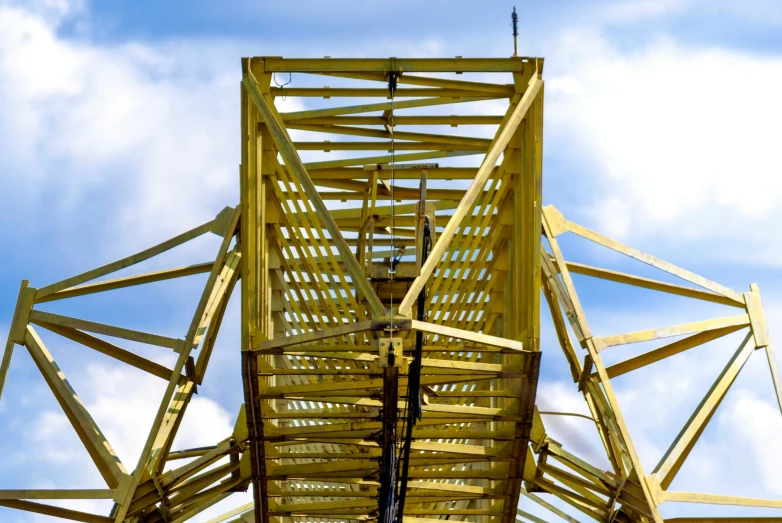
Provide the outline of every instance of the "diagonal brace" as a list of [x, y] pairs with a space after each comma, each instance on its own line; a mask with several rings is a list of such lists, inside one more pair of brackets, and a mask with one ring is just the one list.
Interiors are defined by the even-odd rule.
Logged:
[[25, 344], [33, 359], [75, 430], [108, 486], [113, 489], [119, 485], [120, 481], [128, 473], [103, 435], [49, 353], [32, 326], [28, 325], [25, 335]]
[[243, 79], [243, 83], [259, 111], [287, 167], [292, 171], [332, 237], [332, 241], [359, 291], [366, 299], [374, 315], [379, 317], [385, 313], [385, 308], [367, 279], [350, 248], [342, 235], [340, 230], [320, 196], [289, 137], [279, 116], [266, 100], [261, 92], [255, 79], [252, 74], [246, 73]]
[[753, 333], [749, 333], [702, 401], [661, 460], [653, 474], [659, 480], [660, 486], [664, 489], [668, 488], [716, 410], [720, 404], [749, 357], [755, 349], [754, 343], [750, 343]]
[[436, 266], [440, 262], [457, 230], [475, 200], [481, 192], [487, 180], [493, 171], [500, 156], [523, 119], [543, 84], [542, 80], [535, 74], [532, 78], [528, 87], [518, 104], [509, 111], [498, 131], [472, 183], [466, 192], [445, 228], [434, 245], [428, 259], [421, 269], [421, 273], [414, 281], [401, 303], [399, 309], [399, 314], [409, 317], [415, 300], [428, 281]]

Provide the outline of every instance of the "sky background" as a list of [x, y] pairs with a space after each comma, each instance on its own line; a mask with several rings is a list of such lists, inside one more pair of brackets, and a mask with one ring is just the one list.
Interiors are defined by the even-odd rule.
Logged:
[[[150, 1], [127, 2], [50, 0], [23, 2], [0, 0], [0, 209], [0, 337], [5, 338], [22, 277], [37, 288], [155, 244], [206, 221], [238, 199], [240, 56], [257, 55], [296, 57], [367, 57], [510, 56], [510, 2], [422, 1], [371, 2], [323, 1], [260, 2]], [[782, 336], [782, 205], [782, 96], [782, 2], [771, 0], [613, 0], [520, 2], [520, 54], [545, 57], [544, 201], [560, 208], [566, 217], [743, 292], [752, 281], [760, 284], [772, 336]], [[782, 417], [775, 403], [763, 354], [753, 355], [671, 489], [782, 498], [782, 453], [766, 450], [782, 443]], [[73, 468], [90, 461], [27, 354], [17, 349], [0, 411], [0, 488], [101, 488], [96, 471]], [[742, 338], [734, 336], [615, 380], [615, 387], [645, 467], [649, 473]], [[58, 339], [42, 337], [124, 462], [132, 468], [147, 432], [164, 383]], [[45, 309], [177, 337], [184, 333], [204, 279], [191, 279], [74, 300], [70, 310], [53, 305]], [[608, 335], [737, 313], [721, 306], [701, 307], [688, 301], [583, 280], [576, 281], [595, 334]], [[237, 324], [222, 332], [205, 384], [189, 410], [176, 447], [209, 445], [230, 435], [241, 396]], [[585, 412], [546, 323], [543, 327], [543, 370], [539, 392], [541, 408]], [[600, 452], [587, 421], [551, 419], [548, 428], [584, 458], [599, 460]], [[650, 276], [649, 270], [571, 238], [561, 238], [566, 257]], [[139, 270], [208, 261], [218, 247], [216, 238], [203, 238]], [[0, 508], [0, 521], [17, 523], [49, 519]], [[174, 356], [127, 343], [124, 347], [170, 365]], [[640, 346], [605, 352], [609, 364], [651, 347]], [[665, 517], [692, 513], [696, 506], [664, 505]], [[72, 507], [102, 511], [107, 504], [80, 501]], [[707, 514], [756, 513], [720, 508]], [[288, 109], [308, 107], [291, 99]]]

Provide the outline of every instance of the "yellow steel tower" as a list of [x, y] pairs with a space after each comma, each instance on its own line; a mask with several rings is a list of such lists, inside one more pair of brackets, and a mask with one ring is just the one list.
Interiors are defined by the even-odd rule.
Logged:
[[[782, 502], [668, 490], [670, 485], [746, 360], [758, 350], [766, 352], [778, 394], [779, 378], [756, 285], [742, 294], [575, 224], [541, 200], [543, 98], [543, 59], [515, 57], [496, 59], [317, 59], [249, 58], [242, 60], [240, 205], [223, 210], [213, 220], [148, 250], [39, 289], [23, 282], [0, 371], [2, 385], [16, 344], [27, 349], [107, 484], [104, 490], [0, 490], [0, 505], [85, 522], [178, 522], [188, 520], [234, 492], [252, 490], [254, 500], [209, 522], [311, 522], [361, 521], [429, 523], [443, 519], [483, 523], [544, 520], [517, 509], [522, 496], [549, 509], [550, 521], [663, 522], [658, 506], [669, 501], [782, 508]], [[643, 469], [612, 387], [612, 379], [742, 329], [747, 336], [654, 470]], [[143, 450], [135, 466], [123, 466], [38, 335], [42, 328], [161, 378], [168, 383]], [[177, 339], [43, 311], [46, 302], [196, 274], [209, 274], [189, 329]], [[658, 329], [607, 336], [593, 335], [579, 300], [573, 273], [737, 308], [734, 315]], [[541, 296], [571, 371], [574, 388], [582, 393], [611, 465], [607, 471], [579, 457], [548, 436], [534, 403], [541, 357], [540, 335]], [[212, 350], [241, 350], [244, 398], [233, 433], [206, 449], [172, 449], [173, 439], [197, 388], [210, 389], [205, 374]], [[579, 236], [683, 280], [676, 284], [567, 261], [558, 240], [564, 234]], [[207, 233], [223, 238], [212, 262], [109, 279], [104, 278]], [[236, 283], [241, 294], [241, 347], [215, 347], [215, 340]], [[677, 340], [613, 365], [604, 365], [601, 353], [615, 346], [669, 337]], [[120, 347], [123, 339], [159, 346], [175, 352], [176, 364], [168, 368]], [[113, 499], [114, 509], [103, 516], [55, 507], [45, 499]], [[307, 97], [318, 108], [280, 113], [274, 103], [281, 97]], [[278, 86], [276, 75], [295, 75], [295, 85]], [[706, 517], [668, 521], [716, 521]]]

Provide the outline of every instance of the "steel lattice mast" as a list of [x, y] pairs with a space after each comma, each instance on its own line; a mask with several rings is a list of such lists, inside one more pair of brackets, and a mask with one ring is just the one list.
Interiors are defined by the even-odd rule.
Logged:
[[[658, 506], [667, 501], [782, 508], [782, 502], [668, 490], [671, 483], [746, 361], [758, 349], [766, 352], [778, 396], [782, 391], [756, 284], [739, 293], [569, 221], [556, 209], [542, 204], [543, 59], [520, 57], [496, 59], [291, 59], [261, 57], [243, 60], [241, 99], [241, 202], [208, 222], [152, 248], [40, 289], [22, 284], [0, 371], [0, 391], [16, 344], [26, 347], [105, 481], [105, 490], [0, 490], [0, 505], [84, 522], [179, 522], [192, 518], [234, 492], [252, 490], [255, 501], [209, 522], [395, 521], [403, 511], [405, 523], [423, 523], [444, 519], [475, 522], [542, 521], [516, 508], [523, 496], [549, 509], [552, 520], [577, 521], [560, 509], [567, 504], [583, 517], [594, 521], [663, 522]], [[655, 469], [644, 471], [613, 390], [612, 379], [738, 331], [747, 335]], [[168, 382], [140, 459], [133, 470], [122, 464], [48, 351], [37, 330], [45, 329]], [[209, 275], [187, 331], [178, 339], [46, 312], [43, 303], [197, 274]], [[659, 329], [606, 336], [592, 334], [571, 275], [576, 274], [736, 308], [734, 315]], [[567, 450], [548, 435], [535, 405], [540, 358], [540, 305], [550, 314], [576, 389], [583, 394], [611, 467], [606, 471]], [[171, 445], [194, 394], [213, 385], [205, 377], [212, 350], [241, 350], [244, 398], [233, 433], [210, 448], [175, 450]], [[564, 234], [575, 235], [683, 280], [677, 284], [570, 262], [558, 240]], [[207, 233], [223, 238], [212, 262], [109, 279], [112, 275]], [[241, 347], [215, 347], [228, 302], [233, 292], [241, 293]], [[615, 346], [679, 336], [677, 340], [616, 364], [605, 366], [600, 353]], [[178, 356], [170, 369], [122, 348], [120, 339], [172, 349]], [[112, 514], [99, 515], [58, 508], [43, 500], [113, 499]], [[326, 99], [319, 108], [280, 114], [274, 103], [278, 96]], [[272, 87], [274, 74], [296, 74], [296, 86]], [[303, 162], [308, 152], [340, 152], [337, 159]], [[464, 167], [470, 157], [480, 157], [480, 167]], [[707, 517], [667, 521], [714, 521]], [[479, 131], [491, 126], [493, 139]], [[339, 86], [319, 86], [324, 79]]]

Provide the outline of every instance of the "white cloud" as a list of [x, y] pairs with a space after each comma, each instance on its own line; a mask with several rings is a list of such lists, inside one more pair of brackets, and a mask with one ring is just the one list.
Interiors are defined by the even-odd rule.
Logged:
[[[782, 426], [782, 418], [775, 402], [764, 351], [756, 351], [744, 367], [675, 480], [672, 490], [738, 495], [773, 499], [778, 493], [777, 460], [761, 465], [763, 453], [782, 438], [777, 426]], [[743, 331], [648, 366], [612, 380], [612, 385], [636, 449], [647, 474], [651, 472], [746, 335]], [[594, 332], [603, 335], [603, 329], [593, 329], [599, 323], [607, 333], [628, 332], [627, 324], [639, 326], [662, 326], [674, 323], [671, 319], [683, 313], [676, 301], [656, 313], [641, 299], [619, 312], [614, 309], [587, 309], [586, 313]], [[544, 422], [552, 437], [564, 444], [566, 448], [593, 463], [604, 463], [603, 450], [593, 437], [594, 428], [576, 418], [546, 417]], [[541, 378], [538, 389], [537, 401], [539, 409], [585, 412], [584, 402], [574, 383]], [[609, 348], [601, 354], [608, 365], [624, 360], [674, 340], [660, 340], [653, 343]], [[693, 515], [724, 515], [724, 507], [664, 504], [666, 517]], [[543, 377], [552, 375], [559, 360], [550, 352], [560, 350], [555, 341], [544, 342]], [[770, 301], [766, 305], [767, 311], [774, 311], [777, 303]], [[750, 514], [752, 509], [736, 510], [736, 514]], [[576, 348], [581, 358], [584, 350]], [[560, 367], [559, 375], [567, 371]]]
[[48, 17], [22, 8], [0, 5], [0, 135], [4, 169], [2, 198], [13, 212], [26, 212], [35, 224], [37, 210], [45, 211], [39, 219], [52, 222], [77, 208], [99, 214], [95, 209], [105, 209], [105, 220], [92, 224], [94, 234], [134, 230], [132, 239], [123, 239], [123, 250], [148, 243], [151, 236], [158, 240], [200, 223], [236, 199], [238, 152], [238, 58], [234, 67], [222, 67], [205, 41], [186, 46], [173, 43], [154, 48], [135, 43], [104, 47], [60, 38], [57, 32], [65, 7], [46, 10]]
[[741, 443], [741, 448], [749, 449], [751, 461], [748, 465], [760, 474], [765, 487], [772, 496], [782, 496], [782, 453], [774, 450], [782, 439], [782, 416], [778, 405], [758, 396], [751, 391], [741, 390], [736, 393], [737, 398], [721, 416], [719, 422], [722, 429], [734, 433]]
[[[225, 50], [236, 43], [196, 41], [166, 43], [153, 47], [140, 43], [105, 45], [59, 37], [60, 24], [84, 8], [79, 2], [44, 0], [21, 7], [0, 1], [0, 202], [7, 211], [5, 229], [50, 227], [67, 235], [84, 216], [101, 217], [89, 224], [90, 237], [107, 239], [89, 250], [102, 258], [128, 253], [192, 227], [214, 216], [214, 212], [237, 202], [239, 145], [238, 120], [239, 49]], [[129, 472], [135, 467], [160, 402], [165, 382], [135, 370], [109, 365], [95, 365], [68, 375], [87, 407]], [[14, 486], [41, 488], [99, 488], [104, 484], [63, 413], [50, 404], [41, 412], [38, 400], [27, 404], [28, 412], [9, 412], [8, 401], [2, 403], [3, 415], [19, 423], [18, 434], [30, 434], [30, 441], [3, 468], [20, 477]], [[216, 444], [231, 434], [236, 412], [227, 412], [216, 402], [204, 396], [203, 392], [192, 400], [175, 440], [175, 449]], [[82, 500], [55, 504], [89, 512], [107, 513], [110, 502]], [[18, 521], [48, 521], [52, 518], [0, 508], [0, 519]], [[285, 110], [299, 110], [295, 100], [284, 102]], [[240, 505], [246, 496], [232, 496]]]
[[[41, 0], [33, 10], [0, 6], [0, 155], [0, 166], [8, 165], [0, 182], [0, 198], [11, 210], [55, 204], [42, 219], [61, 218], [75, 207], [97, 205], [97, 194], [114, 210], [104, 223], [90, 224], [94, 230], [136, 230], [132, 238], [122, 233], [122, 252], [193, 226], [235, 199], [238, 156], [238, 68], [220, 67], [213, 51], [215, 42], [181, 42], [152, 47], [138, 43], [104, 46], [61, 39], [57, 34], [59, 21], [73, 13], [74, 4], [65, 1]], [[671, 228], [684, 238], [720, 242], [745, 238], [742, 253], [771, 262], [782, 252], [782, 242], [770, 233], [782, 213], [775, 205], [782, 195], [782, 181], [774, 147], [779, 143], [782, 108], [775, 89], [782, 79], [782, 60], [718, 49], [690, 49], [663, 38], [629, 54], [595, 34], [574, 33], [566, 37], [547, 64], [547, 149], [582, 164], [585, 174], [597, 172], [595, 193], [584, 196], [584, 212], [604, 231], [626, 237], [629, 231], [659, 238]], [[82, 397], [129, 470], [142, 447], [161, 393], [161, 381], [108, 366], [88, 367]], [[712, 374], [693, 357], [665, 365], [666, 376], [642, 385], [655, 393], [657, 410], [640, 400], [638, 389], [616, 387], [620, 402], [644, 462], [661, 454], [657, 429], [673, 425], [663, 406], [687, 394], [695, 397]], [[780, 463], [761, 454], [759, 434], [780, 440], [779, 412], [749, 391], [739, 390], [740, 397], [719, 420], [745, 440], [772, 493], [778, 493]], [[180, 430], [176, 448], [213, 444], [231, 433], [234, 415], [208, 398], [195, 397]], [[87, 457], [60, 438], [70, 425], [59, 412], [41, 413], [35, 442], [41, 457], [57, 468]], [[599, 444], [578, 434], [593, 430], [585, 420], [549, 416], [547, 425], [569, 448], [589, 459], [601, 459]], [[540, 409], [585, 412], [585, 403], [573, 384], [541, 381], [538, 395]], [[619, 22], [673, 14], [694, 2], [629, 2], [611, 15]], [[711, 441], [706, 458], [693, 455], [694, 475], [700, 482], [724, 468], [710, 458], [724, 449]], [[433, 39], [403, 54], [444, 55], [443, 45]], [[388, 48], [409, 45], [395, 40]]]
[[685, 7], [693, 12], [697, 11], [701, 16], [708, 15], [724, 15], [732, 18], [732, 21], [741, 20], [767, 27], [782, 25], [782, 4], [774, 0], [746, 0], [739, 3], [731, 0], [681, 0]]
[[657, 17], [668, 16], [686, 11], [694, 3], [690, 0], [619, 0], [601, 6], [600, 9], [603, 19], [608, 22], [619, 23], [625, 23]]
[[718, 255], [736, 260], [777, 264], [782, 257], [782, 241], [775, 232], [782, 215], [778, 202], [782, 196], [782, 169], [776, 152], [782, 137], [782, 101], [776, 89], [782, 82], [782, 57], [768, 57], [721, 49], [696, 49], [684, 47], [669, 39], [658, 39], [640, 50], [624, 52], [597, 34], [569, 33], [560, 44], [557, 61], [549, 67], [547, 120], [548, 150], [594, 180], [587, 193], [580, 195], [584, 213], [597, 229], [620, 237], [649, 235], [669, 241], [696, 240], [710, 242]]
[[[608, 469], [609, 464], [603, 447], [594, 423], [581, 417], [543, 414], [542, 419], [548, 435], [560, 443], [568, 450], [596, 465]], [[587, 416], [591, 416], [582, 394], [577, 391], [575, 385], [568, 383], [556, 381], [541, 381], [538, 385], [536, 403], [540, 412], [574, 413]]]
[[[122, 367], [88, 366], [84, 382], [89, 388], [84, 394], [88, 409], [129, 471], [133, 469], [147, 437], [166, 385], [161, 379], [141, 372]], [[236, 413], [229, 413], [211, 399], [200, 396], [194, 396], [185, 414], [174, 446], [185, 448], [213, 445], [231, 435]]]
[[695, 15], [701, 18], [723, 16], [730, 17], [731, 21], [740, 20], [765, 26], [774, 26], [782, 23], [782, 6], [776, 0], [746, 0], [740, 3], [732, 0], [613, 0], [606, 2], [600, 2], [593, 5], [592, 19], [606, 24], [625, 25], [637, 22], [646, 22], [664, 19], [674, 19], [681, 16]]
[[[128, 470], [133, 469], [144, 444], [164, 391], [166, 383], [158, 378], [134, 369], [109, 365], [90, 365], [83, 376], [77, 378], [80, 386], [78, 392], [88, 410]], [[195, 395], [187, 409], [175, 442], [183, 448], [213, 445], [231, 435], [236, 413], [229, 413], [211, 399]], [[42, 444], [56, 444], [64, 431], [71, 430], [69, 423], [62, 412], [45, 411], [35, 423], [41, 427], [37, 434]], [[54, 461], [71, 461], [77, 450], [57, 445], [45, 453], [45, 458]]]
[[[92, 365], [87, 368], [84, 376], [71, 377], [71, 382], [79, 384], [78, 392], [85, 405], [128, 471], [134, 470], [158, 407], [165, 385], [160, 379], [125, 367]], [[62, 411], [47, 410], [42, 412], [24, 432], [32, 434], [33, 450], [23, 450], [23, 455], [13, 458], [18, 467], [25, 469], [29, 465], [46, 466], [47, 475], [37, 477], [32, 488], [102, 488], [103, 482]], [[213, 445], [231, 435], [236, 414], [227, 412], [212, 399], [196, 395], [190, 403], [175, 439], [174, 449]], [[106, 513], [111, 504], [104, 501], [80, 500], [52, 504], [78, 510], [100, 514]], [[232, 496], [237, 504], [245, 503], [244, 496]], [[34, 515], [20, 521], [38, 521]]]

